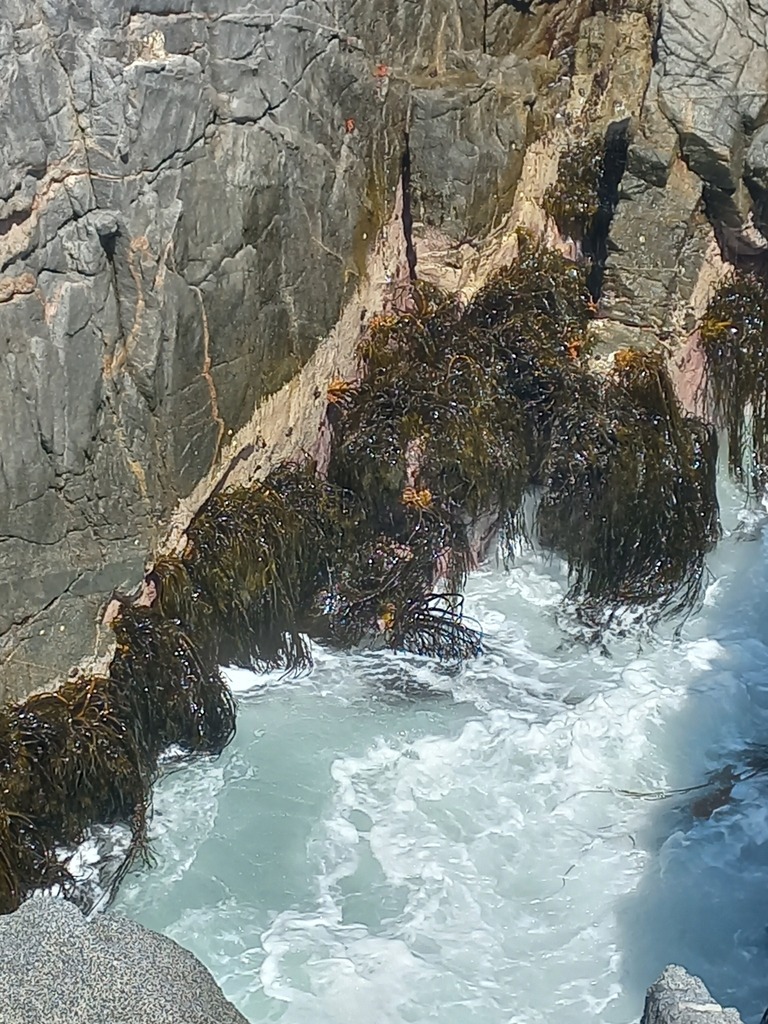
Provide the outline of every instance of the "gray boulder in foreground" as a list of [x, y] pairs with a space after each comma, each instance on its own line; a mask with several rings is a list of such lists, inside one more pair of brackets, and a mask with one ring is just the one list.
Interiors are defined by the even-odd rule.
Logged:
[[724, 1008], [715, 1001], [700, 978], [691, 975], [682, 967], [671, 965], [666, 967], [659, 978], [648, 990], [641, 1024], [742, 1024], [742, 1019], [735, 1008]]
[[34, 897], [9, 916], [0, 917], [0, 1020], [5, 1024], [249, 1024], [224, 996], [207, 969], [192, 954], [169, 938], [149, 930], [129, 919], [109, 914], [88, 922], [74, 905], [51, 897]]

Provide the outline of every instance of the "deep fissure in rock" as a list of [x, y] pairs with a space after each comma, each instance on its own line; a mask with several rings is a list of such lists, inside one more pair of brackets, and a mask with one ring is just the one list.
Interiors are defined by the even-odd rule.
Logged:
[[587, 285], [594, 301], [598, 301], [601, 295], [606, 261], [608, 254], [608, 242], [611, 224], [619, 201], [619, 187], [626, 170], [629, 144], [629, 118], [609, 125], [606, 131], [603, 154], [602, 169], [597, 186], [597, 208], [584, 242], [584, 252], [592, 259], [592, 266], [587, 279]]
[[401, 159], [401, 179], [403, 203], [402, 220], [406, 249], [406, 258], [409, 270], [409, 277], [411, 281], [416, 280], [416, 269], [417, 257], [413, 237], [412, 184], [410, 141], [407, 131], [404, 136], [404, 147]]

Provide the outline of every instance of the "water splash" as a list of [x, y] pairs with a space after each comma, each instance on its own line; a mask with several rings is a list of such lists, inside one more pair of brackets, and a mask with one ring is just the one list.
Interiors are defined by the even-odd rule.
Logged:
[[[609, 1024], [638, 1020], [645, 988], [669, 960], [702, 974], [715, 995], [757, 1021], [768, 1000], [764, 982], [768, 960], [768, 777], [749, 768], [768, 736], [768, 561], [759, 515], [743, 511], [738, 495], [725, 484], [728, 535], [709, 561], [712, 575], [703, 607], [685, 623], [680, 636], [615, 635], [603, 650], [585, 647], [557, 626], [566, 585], [562, 564], [525, 553], [509, 573], [491, 567], [472, 576], [466, 609], [484, 628], [487, 652], [458, 670], [384, 652], [340, 656], [317, 647], [315, 669], [299, 678], [230, 672], [240, 702], [237, 739], [218, 762], [196, 764], [162, 781], [155, 794], [155, 869], [128, 877], [117, 908], [172, 936], [200, 956], [248, 1019], [296, 1024], [395, 1024], [439, 1018], [442, 1024], [581, 1023], [587, 1015]], [[732, 784], [694, 790], [727, 766]], [[695, 814], [701, 794], [712, 795], [707, 815]]]

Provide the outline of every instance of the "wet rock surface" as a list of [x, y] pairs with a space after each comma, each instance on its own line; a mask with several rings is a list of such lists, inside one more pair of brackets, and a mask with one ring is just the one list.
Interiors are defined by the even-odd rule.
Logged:
[[648, 990], [641, 1024], [721, 1024], [743, 1024], [737, 1009], [721, 1007], [710, 994], [703, 982], [698, 978], [689, 974], [684, 968], [671, 964], [664, 970], [659, 978]]
[[91, 1024], [108, 1021], [112, 1024], [248, 1024], [245, 1018], [226, 999], [204, 965], [174, 941], [118, 915], [102, 915], [88, 922], [73, 904], [47, 897], [34, 897], [13, 914], [0, 918], [0, 943], [4, 952], [0, 969], [0, 1018], [6, 1024]]

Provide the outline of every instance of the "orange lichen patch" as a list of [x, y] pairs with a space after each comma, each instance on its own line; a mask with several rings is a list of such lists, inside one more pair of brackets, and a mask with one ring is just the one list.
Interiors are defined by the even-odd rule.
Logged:
[[328, 384], [327, 395], [327, 401], [331, 404], [336, 404], [343, 400], [354, 388], [355, 384], [340, 378], [335, 378]]
[[393, 603], [388, 603], [380, 609], [377, 621], [382, 632], [391, 631], [394, 626], [396, 618], [396, 609]]
[[731, 320], [719, 320], [712, 318], [705, 318], [700, 325], [700, 329], [703, 335], [711, 336], [713, 334], [722, 331], [735, 329], [735, 323]]
[[579, 359], [581, 355], [584, 346], [584, 342], [582, 338], [575, 338], [569, 342], [567, 346], [567, 355], [570, 360], [575, 361]]
[[401, 500], [402, 504], [409, 508], [418, 509], [423, 511], [429, 509], [433, 503], [433, 496], [430, 490], [425, 488], [418, 490], [410, 486], [404, 489], [402, 493]]
[[639, 364], [638, 351], [628, 348], [624, 348], [616, 352], [613, 359], [613, 366], [615, 370], [620, 371], [632, 369]]

